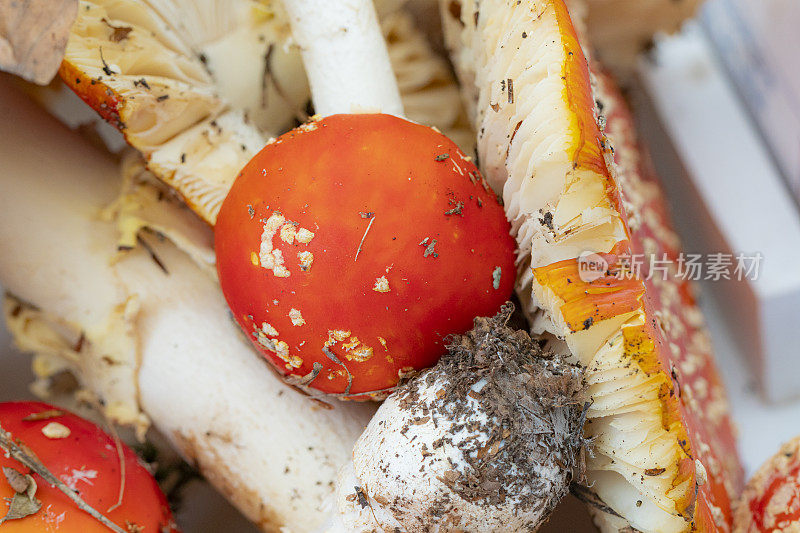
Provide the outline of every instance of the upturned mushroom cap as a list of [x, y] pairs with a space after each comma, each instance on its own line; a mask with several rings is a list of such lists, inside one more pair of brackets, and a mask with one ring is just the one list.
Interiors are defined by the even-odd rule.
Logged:
[[278, 131], [288, 126], [307, 99], [308, 88], [297, 50], [289, 46], [290, 31], [278, 3], [262, 3], [252, 0], [190, 2], [179, 0], [144, 2], [136, 0], [81, 2], [60, 70], [61, 79], [98, 113], [123, 133], [127, 142], [143, 154], [156, 175], [176, 190], [203, 219], [213, 224], [220, 204], [238, 171], [263, 145], [267, 137], [260, 130]]
[[354, 483], [340, 479], [339, 506], [346, 531], [392, 530], [395, 525], [408, 532], [455, 531], [535, 531], [567, 492], [573, 476], [582, 477], [582, 371], [554, 354], [545, 353], [525, 332], [512, 330], [505, 326], [513, 307], [509, 303], [495, 319], [476, 319], [473, 331], [450, 340], [449, 353], [436, 365], [387, 398], [354, 448]]
[[[578, 32], [564, 1], [458, 1], [459, 10], [443, 0], [447, 39], [472, 107], [481, 163], [488, 181], [503, 194], [507, 214], [513, 222], [520, 252], [518, 293], [537, 333], [546, 331], [564, 340], [575, 359], [586, 368], [587, 392], [592, 403], [587, 413], [587, 437], [593, 437], [594, 455], [587, 459], [587, 478], [605, 506], [594, 507], [598, 520], [607, 529], [632, 527], [641, 531], [676, 532], [730, 527], [731, 505], [743, 481], [724, 389], [715, 367], [704, 323], [686, 276], [678, 275], [679, 244], [648, 158], [640, 151], [627, 106], [610, 81], [587, 61]], [[594, 275], [585, 275], [586, 253], [606, 266]]]
[[[64, 82], [100, 115], [123, 133], [127, 142], [145, 156], [150, 171], [176, 191], [201, 218], [213, 225], [221, 203], [237, 174], [270, 137], [286, 130], [296, 118], [304, 119], [309, 89], [298, 46], [292, 39], [288, 19], [280, 3], [239, 0], [233, 2], [168, 0], [145, 2], [138, 0], [100, 0], [82, 2], [72, 29], [60, 75]], [[436, 126], [469, 150], [474, 143], [460, 103], [453, 96], [458, 90], [445, 62], [434, 54], [418, 28], [414, 28], [395, 0], [376, 1], [388, 40], [390, 56], [409, 119]], [[74, 128], [76, 117], [73, 103], [45, 89], [33, 90], [48, 109]]]
[[513, 288], [514, 244], [501, 205], [482, 180], [473, 163], [450, 140], [432, 129], [389, 115], [334, 115], [298, 128], [265, 147], [245, 168], [225, 200], [214, 232], [220, 283], [236, 320], [256, 347], [294, 383], [341, 396], [384, 395], [407, 373], [432, 366], [444, 350], [443, 336], [468, 330], [474, 316], [495, 314]]
[[800, 436], [783, 445], [775, 455], [763, 464], [748, 483], [740, 499], [735, 514], [733, 532], [738, 533], [795, 533], [800, 531]]
[[[82, 418], [41, 402], [0, 402], [0, 425], [15, 441], [25, 444], [24, 451], [32, 456], [69, 488], [78, 492], [84, 502], [126, 531], [151, 531], [161, 533], [177, 533], [166, 498], [151, 475], [131, 449], [121, 443], [118, 451], [116, 442], [96, 425]], [[9, 467], [21, 475], [30, 474], [36, 484], [35, 493], [31, 496], [41, 503], [41, 508], [28, 516], [1, 521], [3, 533], [36, 533], [44, 531], [59, 533], [107, 533], [109, 528], [80, 508], [56, 487], [3, 451], [0, 455], [0, 462], [5, 474], [0, 480], [0, 497], [11, 499], [19, 491], [12, 487], [13, 474], [5, 470]], [[3, 508], [0, 516], [6, 515]]]

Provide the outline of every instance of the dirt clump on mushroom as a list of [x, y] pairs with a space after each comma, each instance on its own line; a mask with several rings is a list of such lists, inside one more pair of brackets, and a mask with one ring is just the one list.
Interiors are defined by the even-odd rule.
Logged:
[[[513, 312], [514, 305], [508, 302], [494, 318], [476, 318], [474, 328], [464, 335], [449, 337], [448, 352], [435, 367], [397, 392], [399, 408], [414, 414], [405, 421], [402, 433], [428, 421], [434, 424], [451, 421], [450, 429], [433, 443], [431, 453], [436, 454], [436, 449], [458, 449], [461, 461], [448, 460], [450, 468], [437, 478], [462, 499], [477, 505], [531, 511], [540, 518], [546, 517], [569, 489], [570, 482], [583, 479], [585, 442], [582, 429], [586, 409], [581, 395], [584, 385], [582, 370], [559, 355], [546, 351], [524, 331], [511, 329], [507, 324]], [[444, 514], [448, 505], [438, 511]], [[539, 524], [530, 524], [532, 531]]]

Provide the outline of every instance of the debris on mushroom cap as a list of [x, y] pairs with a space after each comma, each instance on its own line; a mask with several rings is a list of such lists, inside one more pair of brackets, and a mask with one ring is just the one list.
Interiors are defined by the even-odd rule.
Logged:
[[155, 479], [132, 450], [91, 422], [68, 412], [40, 402], [2, 402], [0, 406], [0, 465], [4, 475], [0, 477], [0, 497], [10, 502], [6, 513], [4, 503], [0, 503], [0, 523], [3, 531], [110, 531], [123, 532], [121, 525], [128, 523], [135, 524], [143, 531], [177, 533], [165, 495], [160, 491]]
[[70, 434], [69, 428], [58, 422], [50, 422], [42, 428], [42, 432], [45, 437], [52, 439], [60, 439], [68, 437]]
[[[515, 243], [501, 205], [483, 182], [474, 164], [448, 138], [431, 128], [387, 114], [341, 114], [323, 118], [287, 133], [265, 147], [244, 169], [224, 201], [215, 228], [215, 246], [220, 285], [236, 321], [267, 360], [294, 383], [345, 399], [382, 399], [391, 392], [404, 372], [432, 367], [443, 352], [443, 336], [468, 331], [475, 316], [494, 315], [513, 291], [513, 275], [493, 276], [494, 271], [513, 272]], [[300, 310], [305, 324], [298, 328], [291, 320], [290, 309]], [[446, 213], [461, 202], [461, 213], [455, 217]], [[273, 331], [262, 331], [263, 321], [272, 325]], [[449, 153], [447, 161], [436, 161], [442, 153]]]
[[796, 437], [782, 446], [778, 453], [763, 464], [748, 483], [740, 499], [734, 517], [734, 533], [789, 532], [800, 531], [800, 437]]
[[[350, 531], [368, 531], [378, 520], [380, 527], [391, 531], [394, 519], [406, 531], [535, 531], [567, 492], [571, 480], [582, 478], [584, 440], [582, 432], [584, 405], [580, 395], [583, 388], [582, 370], [555, 354], [547, 353], [523, 331], [515, 331], [505, 326], [514, 307], [508, 303], [496, 317], [475, 319], [475, 328], [463, 336], [452, 336], [447, 353], [438, 363], [390, 396], [378, 411], [354, 448], [354, 473], [363, 498], [339, 499], [342, 518]], [[343, 486], [338, 490], [352, 494], [353, 486]]]

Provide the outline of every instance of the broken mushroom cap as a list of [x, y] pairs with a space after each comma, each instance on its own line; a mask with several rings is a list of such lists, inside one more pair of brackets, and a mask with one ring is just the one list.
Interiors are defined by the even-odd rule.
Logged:
[[368, 531], [377, 524], [379, 529], [415, 532], [442, 531], [536, 531], [567, 491], [573, 477], [582, 477], [583, 424], [582, 371], [559, 356], [545, 352], [523, 331], [513, 331], [505, 325], [514, 307], [510, 303], [493, 319], [478, 318], [469, 334], [452, 337], [447, 355], [435, 366], [396, 391], [381, 406], [354, 448], [354, 482], [340, 485], [339, 511], [347, 531]]
[[81, 3], [59, 72], [61, 78], [81, 99], [124, 135], [126, 142], [144, 155], [152, 172], [184, 198], [190, 208], [211, 225], [236, 174], [267, 140], [261, 133], [281, 131], [292, 123], [297, 109], [304, 106], [309, 92], [297, 49], [287, 45], [292, 35], [284, 13], [278, 3], [252, 0], [187, 0], [151, 1], [123, 0]]
[[469, 330], [474, 316], [494, 315], [511, 293], [514, 280], [514, 243], [501, 205], [482, 180], [474, 164], [449, 139], [432, 129], [389, 115], [333, 115], [289, 132], [264, 148], [243, 170], [223, 205], [214, 234], [221, 287], [236, 320], [254, 344], [292, 383], [351, 398], [385, 396], [405, 374], [432, 366], [444, 351], [444, 336]]
[[800, 532], [800, 436], [782, 445], [780, 450], [761, 467], [747, 484], [734, 515], [734, 533]]
[[[0, 425], [26, 454], [33, 457], [70, 489], [78, 493], [83, 502], [128, 532], [177, 532], [166, 499], [152, 476], [128, 447], [114, 440], [91, 422], [42, 402], [7, 402], [0, 404]], [[7, 499], [10, 508], [5, 510], [5, 521], [0, 521], [4, 533], [29, 533], [45, 531], [64, 533], [108, 533], [108, 527], [79, 507], [62, 492], [14, 458], [3, 444], [4, 452], [0, 457], [4, 475], [0, 483], [0, 497]]]
[[603, 532], [631, 528], [640, 531], [679, 532], [729, 529], [732, 518], [731, 502], [739, 493], [743, 478], [723, 384], [717, 373], [701, 313], [696, 304], [680, 256], [680, 246], [649, 159], [638, 145], [632, 117], [612, 81], [587, 59], [579, 21], [562, 0], [509, 3], [502, 0], [461, 0], [461, 9], [447, 9], [448, 1], [442, 0], [447, 42], [469, 98], [482, 168], [488, 181], [503, 192], [508, 218], [513, 221], [520, 249], [518, 293], [536, 334], [546, 332], [564, 341], [571, 354], [586, 369], [587, 395], [592, 402], [587, 412], [586, 436], [592, 439], [593, 454], [587, 459], [587, 478], [592, 491], [602, 503], [590, 509]]

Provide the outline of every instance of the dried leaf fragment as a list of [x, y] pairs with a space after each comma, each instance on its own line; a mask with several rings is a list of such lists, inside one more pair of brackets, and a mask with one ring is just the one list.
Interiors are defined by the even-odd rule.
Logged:
[[20, 76], [29, 81], [42, 85], [49, 83], [56, 74], [63, 58], [71, 26], [77, 15], [78, 0], [0, 0], [0, 69]]
[[8, 511], [4, 517], [0, 518], [0, 525], [6, 521], [24, 518], [34, 514], [40, 510], [42, 505], [40, 501], [34, 497], [37, 490], [37, 484], [32, 476], [23, 474], [13, 468], [7, 467], [3, 467], [3, 472], [8, 482], [15, 491], [14, 497], [10, 500]]
[[28, 479], [29, 477], [10, 467], [3, 467], [3, 472], [9, 484], [15, 492], [23, 493], [27, 491], [30, 485], [31, 481]]
[[388, 280], [385, 275], [380, 277], [381, 278], [376, 278], [374, 285], [372, 289], [373, 291], [381, 293], [385, 293], [390, 292], [391, 288], [390, 288]]
[[112, 24], [106, 19], [102, 17], [101, 21], [107, 25], [108, 27], [112, 29], [112, 35], [110, 36], [110, 40], [115, 43], [127, 38], [128, 34], [132, 31], [133, 28], [129, 26], [116, 26]]
[[358, 486], [354, 487], [356, 497], [361, 508], [365, 508], [370, 505], [367, 499], [362, 488]]
[[0, 521], [1, 524], [9, 520], [21, 519], [34, 514], [40, 510], [42, 505], [39, 500], [24, 493], [16, 493], [9, 503], [9, 508], [7, 513]]

